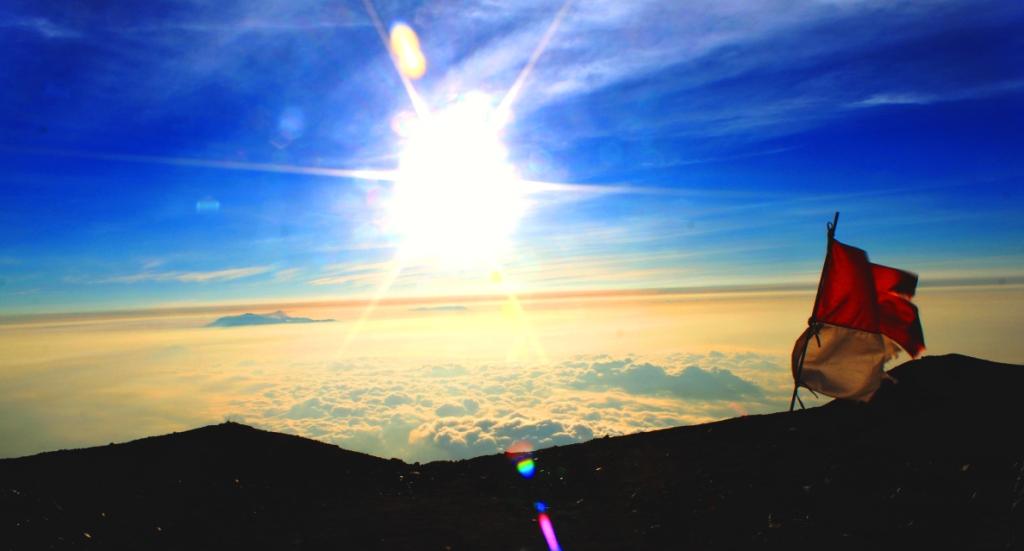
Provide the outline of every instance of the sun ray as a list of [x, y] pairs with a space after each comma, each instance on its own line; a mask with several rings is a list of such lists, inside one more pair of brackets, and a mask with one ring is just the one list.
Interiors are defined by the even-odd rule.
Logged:
[[[273, 163], [201, 159], [196, 158], [85, 152], [79, 151], [13, 148], [0, 146], [0, 151], [20, 154], [76, 158], [80, 159], [134, 163], [147, 163], [174, 166], [240, 171], [318, 176], [375, 181], [394, 182], [399, 176], [397, 169], [385, 169], [322, 167]], [[520, 179], [524, 194], [556, 193], [611, 194], [672, 195], [688, 194], [685, 190], [654, 187], [634, 186], [622, 183], [586, 184]]]
[[546, 364], [548, 361], [548, 357], [528, 318], [520, 300], [515, 293], [507, 295], [507, 304], [510, 311], [515, 317], [522, 335], [528, 343], [531, 350], [537, 359], [542, 363]]
[[[495, 266], [491, 273], [491, 279], [501, 287], [502, 293], [507, 297], [503, 310], [514, 318], [518, 329], [527, 342], [535, 357], [541, 362], [547, 364], [548, 356], [535, 331], [518, 296], [514, 286], [505, 273]], [[511, 348], [506, 356], [508, 360], [514, 359]]]
[[499, 104], [497, 112], [500, 116], [507, 119], [510, 113], [512, 104], [516, 101], [530, 73], [546, 49], [572, 4], [572, 0], [565, 0], [563, 4], [548, 27], [529, 59], [504, 97]]
[[374, 294], [355, 323], [351, 326], [337, 352], [338, 357], [343, 355], [357, 335], [362, 331], [363, 327], [373, 313], [379, 303], [388, 292], [401, 273], [404, 267], [398, 258], [391, 261], [391, 265]]
[[598, 195], [611, 194], [656, 195], [682, 195], [687, 193], [682, 190], [658, 187], [635, 186], [621, 183], [597, 184], [586, 184], [520, 179], [525, 194], [556, 193], [577, 193]]
[[353, 169], [267, 163], [260, 163], [241, 161], [214, 160], [178, 157], [83, 152], [79, 151], [1, 148], [0, 151], [8, 151], [21, 154], [52, 156], [104, 161], [159, 164], [163, 165], [241, 171], [306, 175], [378, 181], [395, 181], [397, 172], [392, 169]]
[[[436, 186], [451, 178], [468, 183], [476, 181], [479, 174], [432, 170], [435, 160], [414, 165], [418, 170], [405, 169], [404, 180], [402, 169], [385, 170], [308, 167], [290, 165], [135, 155], [90, 154], [64, 152], [59, 154], [111, 161], [156, 163], [179, 166], [310, 175], [394, 182], [396, 186], [412, 177], [418, 187], [428, 183]], [[467, 135], [446, 135], [443, 130], [438, 137], [448, 137], [452, 144], [439, 144], [452, 147], [456, 157], [483, 157], [482, 165], [489, 161], [504, 168], [504, 148], [498, 139], [493, 140], [494, 151], [492, 155], [483, 155], [476, 151], [482, 141], [489, 145], [485, 128], [497, 132], [510, 118], [512, 106], [521, 94], [527, 80], [556, 33], [570, 8], [573, 0], [564, 0], [527, 62], [496, 108], [487, 111], [493, 115], [494, 130], [489, 128], [486, 115], [482, 126], [478, 116], [444, 119], [449, 126], [455, 123], [455, 130], [463, 129]], [[404, 24], [393, 28], [391, 38], [372, 0], [363, 0], [364, 6], [420, 121], [433, 120], [429, 108], [412, 83], [411, 78], [418, 78], [425, 66], [415, 33]], [[513, 286], [502, 272], [499, 264], [495, 264], [492, 272], [507, 299], [503, 308], [511, 319], [519, 342], [536, 358], [547, 363], [548, 357]], [[403, 270], [404, 256], [400, 250], [357, 319], [349, 328], [338, 350], [337, 355], [343, 355], [364, 328], [379, 304], [390, 291]], [[510, 179], [527, 193], [573, 192], [595, 194], [622, 193], [650, 193], [656, 191], [626, 186], [574, 184], [525, 180], [514, 176]], [[493, 221], [492, 213], [483, 216], [473, 211], [491, 204], [470, 204], [462, 205], [471, 215], [460, 217], [472, 222]], [[476, 188], [463, 186], [442, 198], [450, 200], [468, 196], [480, 200], [488, 194], [469, 193]], [[414, 75], [403, 69], [401, 56], [408, 49], [419, 58]], [[401, 212], [407, 216], [430, 206], [421, 193], [415, 195], [415, 205]], [[453, 235], [443, 233], [436, 235], [426, 232], [429, 239], [445, 241]], [[418, 233], [433, 225], [434, 218], [429, 218], [430, 224], [413, 224]], [[491, 179], [494, 175], [482, 166], [473, 168]], [[410, 151], [403, 152], [404, 165], [410, 164]], [[470, 102], [467, 95], [460, 105], [471, 106], [481, 102]], [[437, 145], [432, 143], [430, 151], [435, 158]], [[448, 212], [443, 218], [453, 218]]]
[[400, 79], [414, 109], [418, 116], [422, 117], [429, 113], [429, 108], [417, 91], [408, 77], [401, 70], [396, 53], [391, 47], [387, 31], [374, 6], [372, 0], [363, 0], [364, 6], [381, 40], [384, 47], [388, 52], [394, 68]]

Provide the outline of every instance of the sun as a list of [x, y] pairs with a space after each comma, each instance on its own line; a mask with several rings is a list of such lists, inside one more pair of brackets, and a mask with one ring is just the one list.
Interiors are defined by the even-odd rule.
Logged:
[[500, 137], [504, 122], [495, 110], [491, 98], [479, 91], [462, 96], [443, 110], [397, 121], [395, 127], [404, 140], [389, 207], [389, 225], [401, 240], [399, 254], [408, 262], [429, 262], [449, 267], [487, 267], [498, 262], [524, 210], [523, 186]]

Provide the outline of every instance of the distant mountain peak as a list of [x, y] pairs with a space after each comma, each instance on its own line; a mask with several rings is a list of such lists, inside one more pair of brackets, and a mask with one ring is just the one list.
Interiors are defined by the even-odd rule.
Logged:
[[284, 324], [311, 323], [331, 322], [336, 320], [330, 319], [317, 320], [305, 317], [291, 317], [283, 311], [279, 310], [271, 313], [263, 314], [244, 313], [240, 315], [224, 316], [208, 324], [207, 327], [231, 327], [261, 325]]

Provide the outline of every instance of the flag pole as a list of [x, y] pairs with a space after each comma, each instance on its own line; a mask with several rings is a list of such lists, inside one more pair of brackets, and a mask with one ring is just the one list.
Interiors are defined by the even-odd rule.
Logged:
[[[816, 323], [815, 314], [817, 311], [820, 300], [825, 271], [827, 269], [831, 254], [832, 245], [839, 216], [839, 212], [835, 211], [833, 222], [827, 224], [827, 245], [826, 254], [819, 283], [811, 316], [808, 321], [809, 327], [814, 327]], [[810, 336], [804, 341], [804, 347], [800, 354], [794, 379], [794, 387], [789, 408], [790, 413], [794, 410], [795, 404], [798, 398], [798, 392], [806, 351], [810, 341]], [[801, 400], [801, 406], [803, 409], [803, 404]], [[815, 338], [818, 332], [815, 331]]]

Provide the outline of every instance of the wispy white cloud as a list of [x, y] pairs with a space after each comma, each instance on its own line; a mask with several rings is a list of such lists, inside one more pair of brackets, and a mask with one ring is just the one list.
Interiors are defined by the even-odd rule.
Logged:
[[152, 258], [144, 261], [142, 265], [143, 270], [147, 272], [154, 270], [165, 264], [166, 264], [166, 260], [161, 258]]
[[302, 268], [288, 268], [286, 269], [279, 270], [274, 273], [274, 280], [280, 282], [291, 281], [297, 278], [302, 272]]
[[297, 18], [293, 20], [283, 19], [276, 20], [268, 18], [246, 17], [237, 20], [225, 21], [189, 21], [171, 22], [155, 25], [146, 25], [117, 29], [123, 32], [137, 32], [141, 33], [152, 32], [181, 31], [204, 33], [228, 33], [234, 35], [249, 33], [291, 33], [370, 26], [368, 21], [357, 16], [318, 20]]
[[309, 280], [309, 284], [316, 286], [334, 286], [355, 285], [364, 284], [368, 285], [377, 280], [378, 276], [371, 274], [354, 274], [350, 275], [326, 276]]
[[[591, 135], [633, 138], [648, 136], [763, 137], [806, 129], [848, 112], [849, 108], [898, 103], [924, 103], [977, 96], [983, 86], [991, 96], [1017, 87], [993, 70], [983, 78], [942, 78], [943, 72], [916, 58], [874, 64], [880, 50], [900, 54], [898, 46], [955, 29], [1020, 15], [1012, 6], [985, 2], [983, 8], [958, 0], [895, 4], [880, 0], [791, 2], [780, 0], [753, 3], [736, 0], [683, 2], [598, 0], [574, 3], [528, 79], [515, 109], [524, 131], [535, 140], [562, 143]], [[118, 43], [96, 59], [80, 88], [82, 97], [115, 95], [148, 107], [139, 113], [159, 116], [172, 97], [181, 98], [212, 83], [231, 92], [250, 92], [267, 77], [280, 84], [279, 95], [306, 112], [311, 134], [315, 116], [320, 137], [345, 143], [346, 157], [331, 160], [343, 164], [391, 163], [394, 149], [386, 118], [406, 105], [383, 46], [360, 27], [370, 24], [360, 4], [302, 3], [261, 0], [207, 6], [185, 16], [156, 18], [103, 30]], [[563, 2], [535, 0], [513, 3], [473, 0], [459, 3], [427, 3], [414, 8], [398, 4], [379, 6], [386, 21], [411, 20], [420, 32], [432, 72], [416, 84], [434, 104], [444, 103], [456, 92], [480, 89], [501, 96], [515, 80]], [[342, 76], [310, 97], [310, 88], [301, 89], [298, 69], [319, 71], [319, 29], [353, 33], [331, 39], [360, 44], [355, 53], [338, 58]], [[71, 32], [42, 17], [24, 17], [6, 25], [27, 25], [58, 37]], [[273, 68], [251, 62], [293, 54], [298, 62]], [[596, 101], [564, 111], [543, 109], [587, 96]], [[675, 159], [637, 159], [638, 163], [689, 162], [704, 155]], [[913, 71], [892, 71], [900, 62], [924, 64]], [[360, 108], [314, 114], [334, 105], [356, 105]], [[558, 124], [559, 132], [531, 132], [550, 123]], [[331, 153], [319, 151], [316, 159], [330, 159]], [[202, 40], [192, 40], [189, 33], [204, 33]], [[614, 112], [629, 112], [629, 117], [609, 115]], [[291, 32], [304, 39], [292, 43]], [[529, 120], [540, 109], [544, 116]]]
[[380, 281], [384, 274], [393, 269], [393, 264], [389, 262], [345, 262], [327, 265], [322, 268], [320, 277], [309, 280], [309, 284], [317, 286], [369, 286]]
[[453, 305], [424, 306], [409, 309], [410, 311], [419, 312], [443, 312], [447, 313], [458, 312], [464, 312], [469, 310], [467, 306], [451, 304]]
[[874, 94], [867, 98], [850, 104], [853, 107], [868, 107], [882, 105], [919, 105], [931, 103], [935, 101], [935, 96], [917, 93], [882, 93], [878, 94]]
[[45, 38], [52, 39], [71, 39], [83, 36], [80, 32], [71, 28], [60, 25], [45, 17], [14, 17], [0, 23], [0, 28], [18, 29], [33, 32]]
[[273, 271], [273, 266], [252, 266], [246, 267], [225, 269], [209, 271], [166, 271], [162, 272], [146, 271], [139, 273], [104, 278], [94, 281], [98, 283], [128, 283], [151, 282], [164, 282], [173, 281], [185, 283], [200, 283], [230, 281], [254, 276]]
[[[713, 1], [677, 2], [601, 0], [575, 3], [527, 83], [516, 109], [522, 114], [617, 87], [619, 92], [602, 98], [590, 111], [573, 116], [572, 135], [641, 135], [652, 130], [710, 136], [739, 135], [756, 129], [766, 134], [788, 132], [819, 124], [855, 104], [921, 103], [997, 94], [1017, 88], [1012, 82], [989, 82], [983, 92], [973, 80], [938, 79], [926, 65], [909, 72], [887, 72], [886, 66], [850, 60], [870, 59], [887, 46], [910, 43], [943, 30], [921, 20], [942, 17], [965, 29], [1000, 16], [954, 0], [924, 6], [913, 4], [896, 5], [876, 0], [845, 2], [769, 2]], [[511, 9], [500, 9], [482, 0], [461, 11], [439, 9], [434, 22], [444, 27], [438, 36], [471, 33], [473, 27], [499, 30], [449, 67], [436, 91], [479, 88], [500, 94], [512, 83], [557, 10], [560, 3], [529, 2]], [[887, 92], [894, 82], [905, 82], [917, 78], [927, 92]], [[623, 120], [600, 112], [620, 108], [629, 109], [633, 116]], [[656, 112], [658, 106], [672, 106], [669, 112]], [[910, 59], [907, 64], [927, 61]]]
[[[821, 5], [809, 4], [784, 10], [776, 1], [754, 5], [742, 2], [709, 2], [667, 3], [647, 0], [626, 3], [604, 0], [598, 2], [576, 3], [530, 79], [519, 109], [532, 109], [558, 99], [595, 92], [607, 87], [694, 60], [717, 49], [744, 43], [753, 43], [769, 35], [827, 16]], [[482, 9], [487, 2], [481, 2], [474, 18], [450, 17], [451, 24], [509, 26], [513, 28], [479, 48], [446, 75], [446, 84], [457, 83], [462, 86], [493, 86], [517, 74], [546, 28], [549, 19], [557, 12], [558, 4], [533, 2], [528, 9]], [[694, 80], [690, 77], [678, 83], [691, 86]]]
[[10, 290], [3, 289], [4, 285], [2, 280], [0, 280], [0, 292], [6, 295], [11, 296], [17, 297], [26, 296], [30, 296], [39, 294], [41, 290], [38, 288], [18, 289]]
[[941, 102], [983, 98], [1024, 88], [1024, 80], [1010, 80], [988, 85], [941, 92], [901, 92], [879, 93], [873, 94], [866, 98], [850, 103], [848, 107], [872, 107], [890, 105], [924, 105]]

